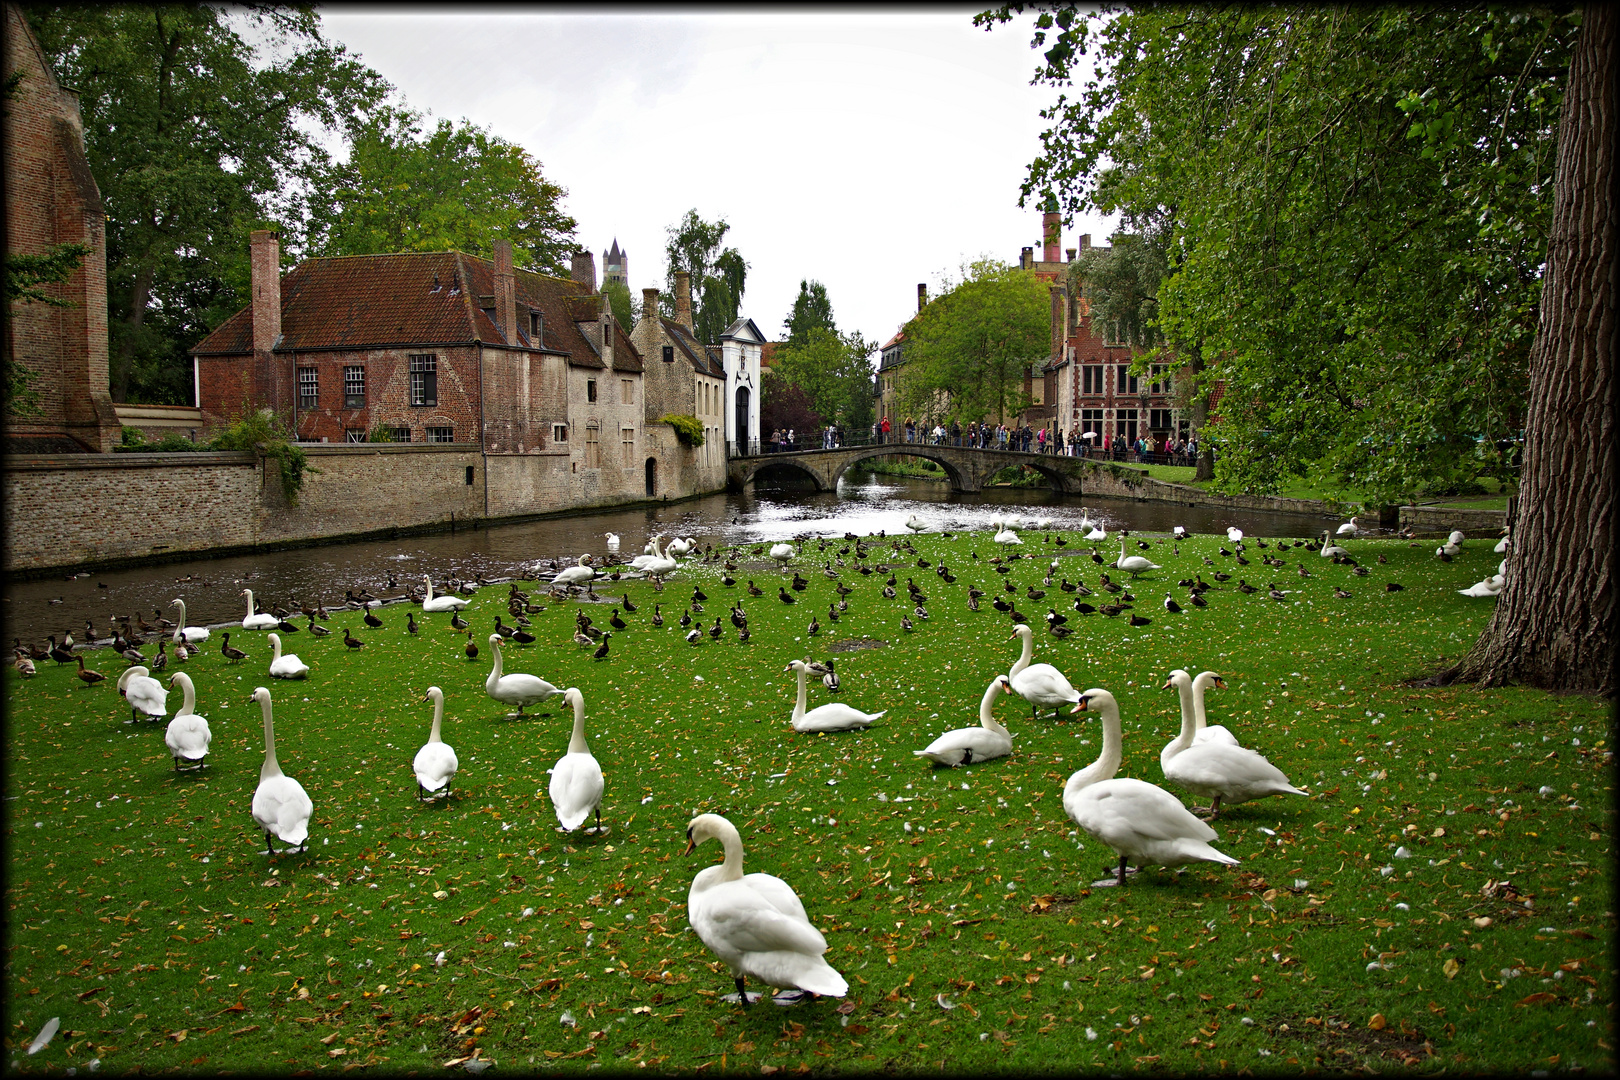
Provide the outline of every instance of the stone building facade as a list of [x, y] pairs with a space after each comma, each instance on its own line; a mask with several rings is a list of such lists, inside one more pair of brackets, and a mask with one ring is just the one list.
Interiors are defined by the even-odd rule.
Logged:
[[757, 452], [761, 437], [760, 431], [762, 356], [767, 343], [756, 324], [750, 318], [738, 318], [721, 336], [721, 357], [725, 380], [724, 401], [722, 406], [727, 452], [743, 454]]
[[644, 361], [646, 423], [655, 426], [664, 415], [694, 416], [703, 427], [704, 446], [686, 449], [692, 459], [685, 465], [708, 491], [725, 485], [726, 431], [726, 373], [720, 346], [705, 346], [694, 335], [689, 274], [683, 271], [676, 273], [675, 319], [659, 314], [659, 289], [643, 288], [643, 305], [632, 338]]

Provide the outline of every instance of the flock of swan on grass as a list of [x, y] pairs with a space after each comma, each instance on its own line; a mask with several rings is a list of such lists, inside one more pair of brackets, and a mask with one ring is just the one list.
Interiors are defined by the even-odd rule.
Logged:
[[[973, 765], [1011, 756], [1014, 734], [993, 715], [998, 698], [1014, 693], [1030, 704], [1032, 722], [1046, 709], [1098, 714], [1103, 744], [1096, 761], [1070, 775], [1061, 801], [1069, 817], [1118, 856], [1117, 871], [1096, 886], [1122, 885], [1141, 866], [1177, 867], [1198, 862], [1235, 866], [1238, 861], [1216, 849], [1216, 830], [1168, 791], [1143, 779], [1116, 776], [1124, 757], [1119, 702], [1103, 687], [1079, 692], [1055, 665], [1033, 662], [1033, 629], [1017, 622], [1011, 636], [1020, 640], [1020, 654], [1008, 673], [993, 677], [980, 701], [979, 726], [947, 732], [913, 754], [939, 768]], [[720, 814], [699, 814], [687, 824], [688, 854], [710, 839], [720, 841], [724, 859], [694, 876], [688, 896], [688, 917], [703, 943], [730, 968], [742, 1004], [758, 999], [744, 988], [746, 978], [786, 991], [777, 1000], [846, 995], [849, 984], [823, 959], [828, 945], [791, 886], [770, 874], [742, 872], [742, 835]], [[1223, 807], [1276, 795], [1306, 795], [1277, 767], [1222, 726], [1207, 724], [1205, 692], [1225, 685], [1218, 673], [1173, 670], [1163, 686], [1179, 696], [1181, 728], [1159, 755], [1164, 780], [1211, 802], [1206, 815], [1213, 821]], [[560, 831], [602, 832], [603, 773], [586, 740], [584, 694], [577, 688], [561, 689], [536, 675], [503, 671], [502, 635], [488, 636], [493, 665], [484, 687], [489, 698], [513, 708], [508, 718], [560, 694], [573, 713], [567, 750], [552, 769], [549, 791]], [[271, 690], [261, 685], [251, 694], [263, 713], [264, 757], [250, 812], [273, 856], [275, 839], [300, 852], [306, 847], [314, 802], [298, 780], [284, 774], [277, 759]], [[795, 733], [859, 730], [884, 717], [835, 701], [807, 711], [807, 685], [813, 671], [835, 692], [839, 683], [832, 666], [793, 660], [786, 669], [797, 677], [796, 700], [789, 722]], [[444, 692], [432, 685], [422, 700], [434, 706], [429, 737], [411, 762], [420, 799], [447, 796], [460, 763], [443, 736]], [[164, 732], [176, 768], [204, 766], [211, 736], [206, 718], [195, 713], [195, 686], [184, 671], [168, 680], [183, 691], [183, 702]], [[135, 717], [163, 718], [169, 690], [139, 663], [122, 673], [116, 685]], [[678, 557], [696, 550], [695, 540], [654, 538], [629, 565], [659, 583], [678, 567]], [[272, 678], [307, 679], [310, 666], [282, 651], [280, 637], [270, 632]], [[554, 576], [553, 587], [589, 584], [598, 574], [588, 554]], [[187, 626], [183, 600], [174, 600], [180, 616], [171, 637], [178, 648], [194, 646], [210, 637], [209, 628]], [[1321, 555], [1339, 561], [1350, 554], [1333, 540], [1359, 535], [1354, 517], [1332, 534], [1324, 530]], [[1135, 577], [1162, 568], [1144, 557], [1128, 555], [1123, 537], [1115, 567]], [[468, 603], [461, 596], [435, 595], [429, 576], [422, 610], [457, 612]], [[276, 616], [256, 612], [251, 591], [243, 589], [247, 607], [242, 630], [267, 630], [280, 624]], [[1021, 544], [1017, 519], [993, 522], [993, 541], [1004, 547]], [[1499, 594], [1506, 562], [1497, 574], [1462, 595]], [[1435, 554], [1448, 559], [1461, 551], [1464, 535], [1455, 531]], [[1079, 529], [1089, 540], [1106, 540], [1106, 529], [1086, 516]], [[768, 552], [784, 568], [799, 552], [783, 542]], [[911, 514], [904, 525], [915, 534], [931, 524]], [[1241, 547], [1242, 531], [1231, 527], [1227, 540]], [[608, 533], [609, 550], [617, 552], [620, 537]], [[1508, 550], [1506, 534], [1495, 551]]]

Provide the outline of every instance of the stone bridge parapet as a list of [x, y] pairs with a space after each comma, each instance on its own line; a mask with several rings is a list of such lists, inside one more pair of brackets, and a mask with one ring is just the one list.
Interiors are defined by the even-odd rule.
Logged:
[[980, 492], [994, 475], [1008, 466], [1026, 465], [1044, 477], [1054, 491], [1076, 495], [1084, 493], [1084, 479], [1107, 464], [1082, 458], [1002, 450], [913, 443], [884, 443], [728, 458], [728, 483], [734, 490], [746, 487], [763, 468], [786, 468], [808, 477], [820, 492], [834, 490], [841, 475], [859, 462], [883, 456], [912, 456], [935, 462], [943, 469], [954, 492]]

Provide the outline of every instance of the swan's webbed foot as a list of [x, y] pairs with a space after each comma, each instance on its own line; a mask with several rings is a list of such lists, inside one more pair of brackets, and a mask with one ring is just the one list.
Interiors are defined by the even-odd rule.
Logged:
[[752, 993], [745, 990], [743, 977], [737, 976], [734, 980], [737, 990], [736, 995], [731, 994], [723, 995], [721, 1000], [731, 1003], [741, 1004], [746, 1007], [751, 1005], [758, 1000], [762, 995], [758, 993]]
[[772, 999], [773, 1004], [783, 1007], [790, 1007], [812, 1001], [818, 996], [812, 992], [800, 989], [787, 991], [774, 995]]

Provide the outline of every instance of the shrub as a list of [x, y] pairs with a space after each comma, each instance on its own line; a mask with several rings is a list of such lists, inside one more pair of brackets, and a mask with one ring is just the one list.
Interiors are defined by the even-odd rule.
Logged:
[[660, 422], [671, 424], [678, 439], [682, 444], [696, 448], [704, 445], [705, 437], [703, 425], [695, 416], [681, 414], [666, 414], [660, 418]]
[[289, 504], [296, 506], [298, 495], [302, 488], [305, 472], [319, 471], [308, 466], [306, 452], [293, 444], [277, 416], [269, 409], [246, 409], [243, 416], [213, 440], [209, 447], [216, 450], [253, 450], [261, 445], [266, 456], [276, 459], [280, 467], [283, 490]]

